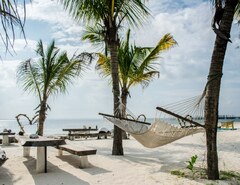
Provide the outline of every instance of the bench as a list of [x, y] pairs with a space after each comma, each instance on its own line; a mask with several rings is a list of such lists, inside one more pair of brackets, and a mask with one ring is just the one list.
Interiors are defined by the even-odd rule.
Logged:
[[88, 159], [88, 155], [95, 155], [97, 151], [97, 149], [90, 148], [81, 146], [76, 146], [69, 144], [65, 144], [67, 145], [60, 145], [56, 147], [58, 150], [58, 155], [61, 156], [63, 155], [63, 151], [66, 151], [72, 154], [80, 156], [80, 162], [79, 167], [81, 168], [85, 168], [90, 167], [90, 165]]
[[232, 128], [230, 129], [234, 130], [234, 121], [229, 121], [227, 122], [222, 122], [221, 124], [221, 128], [228, 129]]

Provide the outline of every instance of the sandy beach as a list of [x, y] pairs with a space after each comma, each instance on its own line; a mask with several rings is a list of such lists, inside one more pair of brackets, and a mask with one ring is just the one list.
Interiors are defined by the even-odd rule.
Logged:
[[[94, 139], [80, 140], [70, 141], [75, 145], [92, 147], [97, 149], [97, 154], [89, 156], [89, 161], [93, 167], [82, 169], [78, 168], [78, 157], [67, 153], [60, 157], [57, 156], [58, 150], [52, 147], [48, 147], [48, 173], [36, 173], [36, 148], [31, 148], [31, 157], [27, 158], [23, 158], [23, 149], [21, 145], [16, 143], [9, 146], [1, 146], [6, 152], [8, 159], [4, 165], [0, 169], [0, 185], [79, 185], [102, 184], [106, 185], [110, 184], [123, 185], [127, 184], [136, 185], [146, 185], [159, 184], [167, 185], [171, 184], [175, 185], [182, 184], [191, 185], [210, 184], [238, 184], [239, 182], [233, 180], [229, 181], [225, 180], [215, 181], [210, 181], [202, 179], [196, 179], [179, 177], [175, 175], [171, 175], [171, 171], [177, 169], [177, 170], [186, 169], [186, 162], [193, 155], [198, 155], [196, 167], [206, 167], [206, 158], [205, 133], [200, 133], [186, 137], [164, 146], [158, 148], [150, 149], [144, 147], [131, 137], [129, 140], [123, 140], [125, 156], [111, 156], [112, 142], [111, 138], [98, 140]], [[240, 172], [240, 129], [233, 131], [222, 131], [218, 132], [219, 166], [220, 170], [233, 171]]]

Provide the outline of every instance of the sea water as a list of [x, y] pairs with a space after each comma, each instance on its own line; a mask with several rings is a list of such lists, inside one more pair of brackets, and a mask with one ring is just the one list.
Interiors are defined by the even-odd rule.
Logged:
[[[61, 134], [67, 134], [67, 132], [62, 131], [62, 129], [75, 128], [81, 128], [85, 127], [90, 128], [88, 127], [94, 128], [98, 127], [98, 129], [105, 128], [109, 129], [107, 130], [112, 130], [113, 128], [113, 124], [103, 119], [46, 119], [45, 123], [44, 124], [44, 135]], [[12, 132], [18, 133], [20, 130], [20, 128], [16, 120], [0, 120], [0, 132], [1, 132], [5, 129], [11, 129]], [[29, 125], [28, 121], [21, 121], [21, 123], [24, 128], [25, 132], [31, 134], [36, 133], [37, 129], [37, 124]]]
[[[95, 128], [97, 127], [98, 129], [105, 128], [111, 131], [112, 131], [113, 127], [113, 124], [105, 119], [46, 119], [45, 123], [44, 124], [44, 135], [46, 135], [67, 134], [67, 132], [62, 131], [62, 129], [77, 128], [81, 128], [85, 127], [90, 128], [88, 127]], [[1, 132], [5, 129], [11, 129], [12, 132], [18, 133], [20, 130], [20, 128], [16, 120], [0, 120], [0, 132]], [[36, 133], [37, 129], [37, 124], [29, 125], [28, 121], [21, 121], [22, 124], [26, 133], [31, 134]], [[177, 120], [172, 121], [174, 120], [168, 121], [170, 120], [164, 120], [167, 122], [174, 125], [179, 126], [179, 124]], [[236, 128], [240, 128], [240, 120], [234, 120], [235, 129]], [[150, 119], [148, 119], [147, 122], [152, 123], [154, 122], [154, 118]], [[221, 124], [221, 122], [230, 121], [232, 120], [221, 120], [223, 119], [219, 120], [219, 124]], [[196, 121], [202, 124], [204, 120], [200, 120]]]

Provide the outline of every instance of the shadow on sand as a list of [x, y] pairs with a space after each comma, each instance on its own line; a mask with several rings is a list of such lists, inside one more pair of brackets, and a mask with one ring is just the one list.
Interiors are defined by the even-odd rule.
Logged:
[[35, 185], [48, 185], [46, 184], [52, 185], [59, 184], [60, 181], [62, 185], [63, 184], [67, 184], [66, 185], [70, 183], [72, 185], [79, 185], [77, 184], [85, 185], [89, 185], [89, 183], [80, 179], [77, 177], [59, 168], [48, 161], [47, 168], [48, 168], [48, 172], [46, 173], [36, 173], [36, 159], [32, 157], [29, 157], [28, 160], [23, 162], [26, 167], [31, 175], [35, 183]]
[[105, 169], [97, 167], [93, 165], [89, 162], [90, 163], [90, 167], [88, 168], [80, 169], [79, 166], [80, 163], [79, 156], [71, 155], [65, 155], [61, 156], [55, 156], [60, 159], [61, 159], [61, 160], [66, 162], [73, 166], [73, 167], [78, 168], [83, 171], [88, 173], [92, 175], [102, 174], [112, 172]]
[[17, 179], [14, 180], [13, 175], [8, 169], [3, 166], [1, 166], [0, 169], [0, 184], [3, 185], [1, 184], [6, 185], [12, 185], [19, 180]]

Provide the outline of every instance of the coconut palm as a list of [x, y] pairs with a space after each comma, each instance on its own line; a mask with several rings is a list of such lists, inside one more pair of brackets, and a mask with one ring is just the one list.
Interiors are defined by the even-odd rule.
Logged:
[[223, 68], [223, 64], [228, 42], [230, 41], [229, 36], [230, 38], [230, 32], [235, 12], [237, 10], [237, 15], [239, 15], [240, 0], [215, 0], [214, 3], [216, 12], [213, 21], [213, 29], [217, 35], [216, 38], [211, 60], [208, 78], [208, 82], [205, 91], [206, 96], [205, 97], [205, 127], [206, 131], [207, 153], [207, 169], [208, 179], [214, 180], [219, 179], [218, 159], [217, 150], [217, 141], [216, 143], [217, 135], [218, 114], [219, 98], [220, 91], [222, 72]]
[[39, 98], [40, 105], [38, 106], [39, 110], [38, 112], [39, 116], [38, 134], [43, 135], [44, 124], [46, 117], [46, 111], [50, 108], [47, 102], [49, 97], [61, 93], [65, 93], [67, 90], [67, 86], [72, 83], [75, 78], [80, 76], [83, 69], [86, 68], [87, 63], [91, 61], [92, 58], [90, 54], [84, 53], [79, 55], [75, 55], [71, 58], [68, 58], [67, 53], [65, 52], [60, 53], [60, 50], [55, 46], [55, 42], [53, 40], [45, 51], [41, 40], [40, 40], [37, 45], [36, 53], [41, 57], [37, 60], [30, 59], [23, 62], [18, 66], [17, 73], [18, 82], [23, 86], [24, 90], [35, 93]]
[[7, 0], [4, 0], [0, 1], [0, 16], [2, 28], [3, 32], [1, 33], [0, 34], [3, 44], [5, 45], [6, 51], [9, 51], [9, 47], [12, 48], [14, 48], [13, 47], [15, 36], [14, 26], [19, 26], [24, 36], [24, 29], [23, 29], [25, 18], [25, 4], [26, 0], [23, 0], [22, 2], [24, 9], [24, 19], [22, 20], [18, 10], [19, 9], [18, 5], [18, 1]]
[[[117, 51], [119, 46], [119, 42], [118, 33], [119, 29], [122, 25], [123, 21], [127, 21], [130, 25], [138, 25], [143, 22], [149, 13], [147, 9], [142, 0], [129, 0], [127, 1], [119, 0], [65, 0], [60, 0], [63, 4], [66, 10], [68, 10], [73, 17], [77, 20], [82, 20], [93, 25], [99, 23], [104, 26], [105, 38], [106, 45], [110, 52], [111, 58], [111, 71], [113, 92], [114, 106], [114, 116], [120, 116], [119, 105], [119, 97], [120, 93], [119, 86]], [[112, 152], [113, 155], [123, 155], [121, 128], [114, 126], [114, 136]]]
[[[127, 98], [130, 92], [130, 88], [140, 84], [143, 88], [148, 86], [151, 81], [154, 77], [159, 76], [159, 69], [158, 71], [159, 62], [156, 61], [159, 59], [161, 53], [171, 48], [177, 44], [177, 43], [170, 34], [164, 35], [155, 47], [138, 47], [134, 45], [130, 45], [129, 41], [130, 35], [130, 30], [127, 31], [126, 41], [120, 43], [120, 46], [118, 50], [119, 73], [121, 92], [121, 101], [123, 105], [122, 112], [123, 110], [122, 116], [126, 116]], [[96, 68], [99, 70], [103, 77], [109, 77], [111, 74], [111, 66], [110, 57], [99, 53], [99, 59]]]

